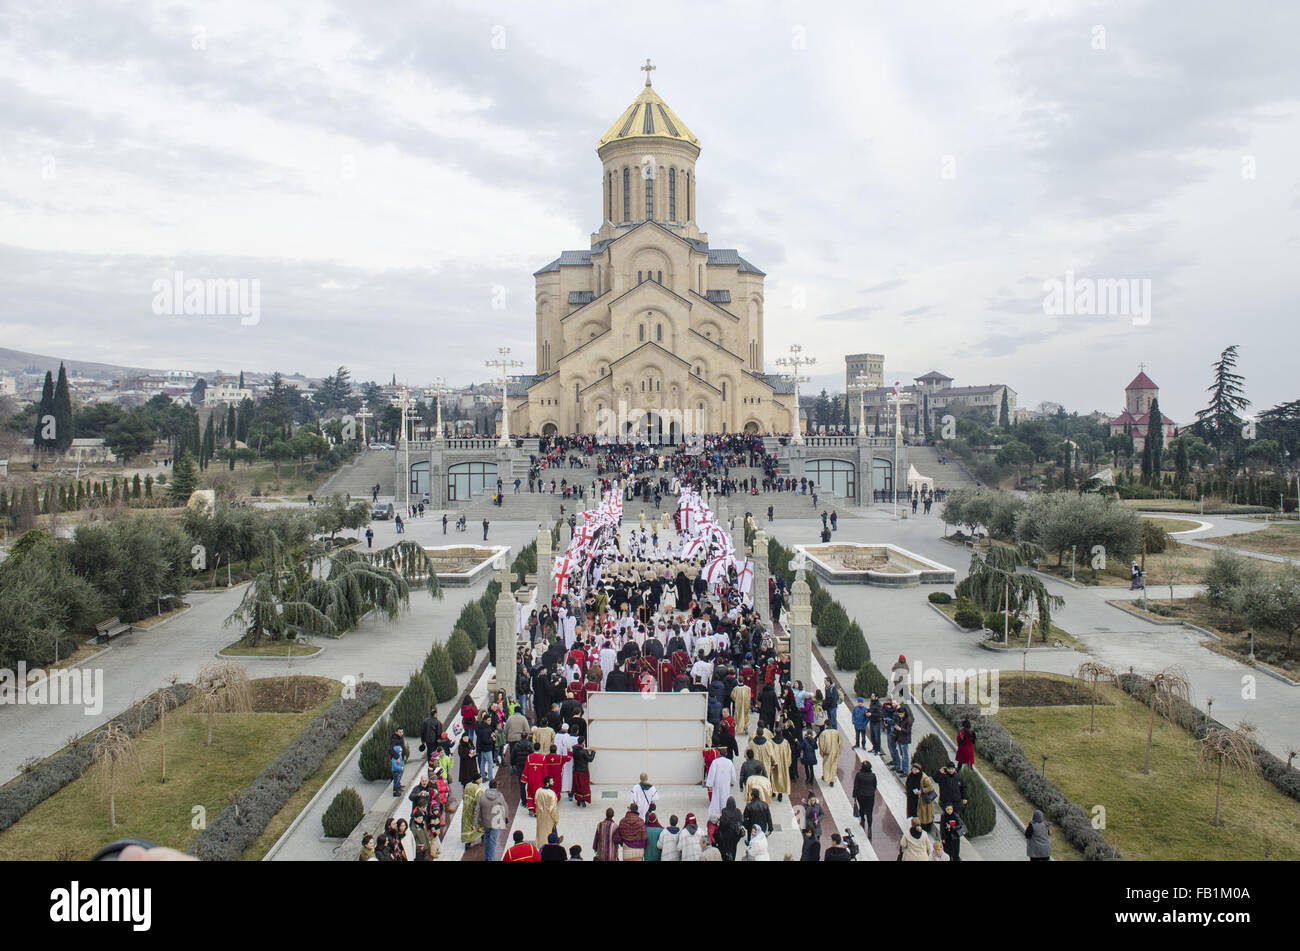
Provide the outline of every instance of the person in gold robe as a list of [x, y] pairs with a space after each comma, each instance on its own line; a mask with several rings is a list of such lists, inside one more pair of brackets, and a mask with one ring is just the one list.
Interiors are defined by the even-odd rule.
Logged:
[[536, 821], [536, 836], [535, 841], [539, 847], [546, 844], [549, 834], [557, 828], [559, 819], [558, 810], [558, 796], [553, 788], [553, 780], [549, 776], [545, 779], [543, 787], [536, 792], [535, 797]]
[[750, 720], [751, 692], [749, 687], [744, 684], [739, 684], [732, 689], [730, 698], [733, 706], [733, 714], [736, 726], [735, 731], [737, 735], [748, 732]]
[[790, 794], [790, 767], [792, 760], [792, 745], [782, 735], [778, 735], [768, 744], [771, 748], [770, 756], [771, 762], [768, 772], [772, 787], [778, 801], [782, 801], [783, 797]]
[[744, 795], [747, 801], [752, 800], [754, 791], [757, 791], [763, 803], [770, 806], [772, 795], [772, 784], [769, 778], [759, 773], [754, 773], [747, 779], [744, 790]]
[[821, 759], [823, 781], [834, 787], [840, 755], [842, 750], [842, 736], [838, 730], [832, 727], [828, 727], [822, 731], [817, 744]]

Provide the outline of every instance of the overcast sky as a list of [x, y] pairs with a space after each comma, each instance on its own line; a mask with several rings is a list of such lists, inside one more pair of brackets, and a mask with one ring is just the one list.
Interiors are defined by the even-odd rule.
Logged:
[[[1181, 425], [1202, 405], [1210, 364], [1225, 345], [1237, 342], [1255, 411], [1300, 395], [1293, 384], [1300, 294], [1300, 7], [1292, 3], [865, 3], [661, 2], [650, 6], [578, 2], [100, 3], [8, 0], [0, 19], [0, 345], [75, 359], [169, 368], [325, 372], [347, 363], [358, 377], [471, 383], [502, 344], [534, 371], [533, 272], [563, 250], [587, 247], [601, 211], [597, 139], [642, 88], [644, 58], [655, 61], [654, 86], [700, 139], [698, 220], [715, 247], [734, 247], [767, 273], [767, 367], [794, 341], [818, 358], [816, 386], [842, 384], [844, 352], [883, 351], [888, 381], [938, 368], [962, 383], [1009, 382], [1025, 406], [1052, 399], [1074, 409], [1116, 411], [1140, 360], [1162, 388], [1162, 408]], [[188, 276], [260, 280], [260, 321], [153, 313], [153, 282], [178, 269]], [[1077, 278], [1151, 281], [1150, 317], [1044, 314], [1045, 281]]]

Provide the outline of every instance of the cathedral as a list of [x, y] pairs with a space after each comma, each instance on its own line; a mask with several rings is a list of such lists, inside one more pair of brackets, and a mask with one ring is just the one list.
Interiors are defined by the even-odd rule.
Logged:
[[536, 373], [519, 378], [508, 390], [509, 431], [518, 434], [584, 433], [673, 443], [692, 433], [743, 432], [784, 435], [793, 431], [795, 408], [791, 381], [764, 373], [764, 273], [733, 249], [712, 247], [697, 223], [699, 139], [653, 89], [648, 60], [644, 88], [595, 145], [601, 164], [602, 223], [586, 250], [567, 250], [535, 273]]

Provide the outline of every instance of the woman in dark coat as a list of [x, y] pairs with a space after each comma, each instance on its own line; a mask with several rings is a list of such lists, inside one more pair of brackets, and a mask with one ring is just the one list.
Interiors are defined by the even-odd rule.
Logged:
[[961, 841], [966, 829], [961, 817], [957, 813], [950, 802], [944, 809], [939, 818], [940, 831], [945, 853], [950, 856], [950, 860], [955, 862], [960, 861], [960, 851]]
[[872, 770], [871, 764], [865, 760], [860, 763], [860, 767], [854, 779], [853, 790], [853, 798], [859, 814], [860, 826], [867, 831], [868, 841], [872, 836], [872, 823], [877, 792], [878, 781]]
[[738, 843], [745, 835], [742, 814], [736, 804], [734, 797], [729, 797], [721, 813], [715, 836], [716, 842], [721, 853], [724, 861], [734, 861]]
[[478, 780], [480, 777], [473, 745], [471, 738], [474, 734], [470, 732], [463, 735], [460, 740], [457, 749], [459, 764], [459, 780], [462, 785]]
[[758, 698], [760, 728], [774, 728], [776, 719], [777, 696], [773, 685], [769, 683], [763, 686]]

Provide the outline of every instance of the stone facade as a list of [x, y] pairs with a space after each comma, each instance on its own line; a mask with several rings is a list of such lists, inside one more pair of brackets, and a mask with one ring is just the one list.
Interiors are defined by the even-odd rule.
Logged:
[[732, 249], [714, 248], [696, 223], [696, 161], [700, 153], [699, 141], [646, 81], [646, 87], [597, 144], [604, 220], [587, 250], [566, 251], [536, 273], [536, 372], [513, 387], [507, 399], [511, 433], [539, 434], [582, 432], [615, 437], [638, 432], [669, 441], [691, 432], [791, 433], [793, 406], [790, 383], [764, 373], [764, 273]]

